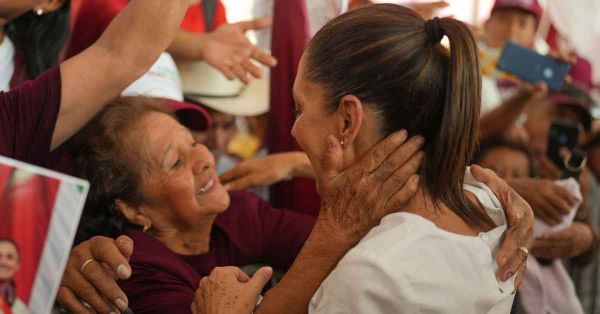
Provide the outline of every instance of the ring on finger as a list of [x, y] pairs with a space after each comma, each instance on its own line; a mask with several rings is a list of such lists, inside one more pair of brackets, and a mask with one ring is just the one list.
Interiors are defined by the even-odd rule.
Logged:
[[80, 269], [81, 273], [83, 273], [86, 266], [87, 266], [91, 263], [95, 261], [94, 259], [89, 259], [87, 260], [83, 263], [83, 264]]
[[529, 251], [527, 247], [523, 246], [522, 246], [518, 248], [518, 250], [523, 252], [524, 254], [525, 252], [526, 257], [529, 253]]

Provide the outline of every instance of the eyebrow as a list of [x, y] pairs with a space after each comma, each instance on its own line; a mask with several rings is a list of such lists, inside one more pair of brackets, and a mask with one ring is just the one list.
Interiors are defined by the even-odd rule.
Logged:
[[163, 158], [161, 162], [161, 168], [164, 168], [164, 164], [166, 157], [168, 153], [171, 149], [173, 145], [173, 142], [171, 142], [168, 146], [166, 150], [165, 150], [163, 154]]

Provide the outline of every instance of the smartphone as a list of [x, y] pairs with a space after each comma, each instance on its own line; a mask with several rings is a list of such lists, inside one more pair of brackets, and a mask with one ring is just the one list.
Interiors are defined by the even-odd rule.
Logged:
[[560, 155], [560, 149], [564, 147], [571, 151], [578, 145], [580, 133], [582, 128], [580, 124], [560, 121], [554, 121], [551, 125], [549, 132], [548, 138], [547, 155], [551, 161], [555, 163], [560, 169], [565, 169], [565, 162]]
[[567, 63], [551, 57], [542, 55], [532, 50], [513, 43], [509, 41], [506, 45], [500, 58], [497, 63], [497, 68], [501, 70], [512, 74], [523, 80], [531, 82], [545, 82], [551, 91], [558, 91], [560, 90], [571, 67], [571, 65]]

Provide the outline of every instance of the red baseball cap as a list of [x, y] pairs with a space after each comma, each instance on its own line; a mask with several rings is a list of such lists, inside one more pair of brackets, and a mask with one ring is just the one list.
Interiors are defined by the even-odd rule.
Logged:
[[592, 66], [589, 61], [579, 56], [576, 56], [576, 63], [572, 65], [569, 75], [571, 76], [573, 83], [587, 92], [589, 92], [594, 86], [592, 78]]
[[530, 13], [534, 15], [539, 22], [543, 12], [542, 8], [537, 0], [496, 0], [491, 12], [494, 12], [501, 9], [512, 8], [520, 9]]
[[571, 106], [583, 113], [583, 125], [586, 131], [592, 130], [591, 129], [593, 118], [591, 112], [592, 107], [595, 105], [593, 100], [586, 91], [573, 84], [566, 84], [561, 90], [560, 92], [552, 93], [548, 96], [550, 100], [557, 105], [562, 106]]
[[197, 105], [191, 103], [178, 101], [171, 99], [160, 99], [163, 100], [165, 105], [163, 108], [175, 114], [179, 122], [190, 130], [199, 132], [208, 130], [210, 128], [211, 124], [210, 116], [206, 110]]

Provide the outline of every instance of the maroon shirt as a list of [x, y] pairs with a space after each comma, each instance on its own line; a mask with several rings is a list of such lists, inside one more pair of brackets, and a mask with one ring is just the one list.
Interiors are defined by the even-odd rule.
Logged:
[[314, 218], [291, 211], [272, 208], [268, 203], [248, 192], [230, 192], [231, 204], [228, 210], [218, 216], [212, 229], [209, 252], [201, 255], [187, 256], [176, 254], [150, 235], [134, 230], [127, 233], [134, 241], [135, 249], [130, 261], [133, 271], [132, 279], [118, 283], [128, 296], [130, 308], [136, 313], [190, 313], [190, 306], [194, 299], [194, 294], [202, 277], [209, 275], [213, 268], [221, 266], [241, 266], [261, 262], [281, 270], [286, 270], [290, 267], [309, 235], [314, 225]]
[[50, 152], [51, 142], [60, 107], [61, 97], [61, 81], [60, 68], [56, 66], [40, 75], [34, 80], [26, 82], [7, 93], [0, 93], [0, 154], [8, 157], [43, 166], [47, 163]]

